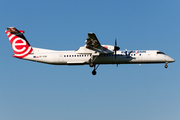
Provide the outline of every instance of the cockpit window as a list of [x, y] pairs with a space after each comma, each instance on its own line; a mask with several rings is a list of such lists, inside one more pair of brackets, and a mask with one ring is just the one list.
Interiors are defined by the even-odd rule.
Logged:
[[159, 52], [156, 53], [158, 54], [166, 54], [164, 53], [159, 51]]

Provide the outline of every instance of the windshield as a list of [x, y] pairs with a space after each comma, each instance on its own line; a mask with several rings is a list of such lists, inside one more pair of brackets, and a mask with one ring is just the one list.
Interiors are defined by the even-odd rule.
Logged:
[[165, 53], [158, 51], [157, 54], [165, 54]]

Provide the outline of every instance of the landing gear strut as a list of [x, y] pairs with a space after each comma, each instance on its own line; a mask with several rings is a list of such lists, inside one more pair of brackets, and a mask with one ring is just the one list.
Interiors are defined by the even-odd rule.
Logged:
[[166, 62], [165, 67], [166, 68], [168, 68], [168, 64], [167, 66], [168, 62]]
[[98, 64], [97, 68], [95, 64], [94, 67], [93, 65], [94, 69], [92, 72], [93, 75], [96, 75], [97, 74], [96, 70], [99, 66], [99, 64]]
[[94, 67], [94, 63], [93, 63], [97, 57], [96, 55], [95, 57], [93, 56], [92, 55], [89, 61], [89, 65], [90, 67]]

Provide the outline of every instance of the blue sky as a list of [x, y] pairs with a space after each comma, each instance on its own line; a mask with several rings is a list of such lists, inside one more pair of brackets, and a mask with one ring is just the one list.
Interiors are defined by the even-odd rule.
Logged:
[[[180, 29], [180, 0], [153, 0], [149, 1], [141, 0], [102, 0], [93, 0], [89, 1], [85, 0], [68, 0], [64, 1], [54, 0], [49, 1], [47, 0], [40, 1], [34, 0], [29, 1], [19, 0], [0, 1], [0, 13], [1, 17], [0, 30], [1, 41], [0, 48], [1, 53], [0, 78], [0, 120], [47, 120], [51, 119], [56, 120], [62, 119], [63, 120], [117, 120], [121, 119], [126, 120], [176, 120], [180, 119], [180, 78], [179, 71], [180, 65], [179, 61]], [[164, 69], [164, 64], [141, 65], [119, 65], [119, 68], [114, 65], [102, 65], [98, 68], [96, 77], [91, 75], [92, 68], [88, 66], [56, 66], [33, 62], [17, 59], [12, 57], [13, 51], [6, 35], [4, 32], [9, 26], [14, 26], [18, 29], [25, 31], [25, 36], [33, 47], [37, 47], [58, 50], [75, 50], [84, 45], [88, 32], [94, 32], [97, 36], [101, 44], [108, 44], [113, 45], [116, 37], [121, 50], [127, 49], [130, 50], [161, 50], [176, 60], [176, 62], [170, 64], [168, 69]]]

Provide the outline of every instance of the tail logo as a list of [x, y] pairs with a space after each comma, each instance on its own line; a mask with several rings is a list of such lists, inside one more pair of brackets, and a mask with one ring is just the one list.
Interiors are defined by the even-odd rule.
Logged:
[[17, 53], [23, 53], [26, 51], [24, 50], [28, 50], [26, 48], [28, 47], [25, 41], [26, 40], [24, 40], [20, 38], [18, 38], [14, 39], [14, 41], [12, 42], [12, 46], [13, 50]]
[[27, 44], [26, 40], [22, 39], [21, 36], [17, 36], [8, 32], [7, 33], [8, 37], [12, 46], [13, 50], [15, 54], [13, 55], [14, 57], [23, 58], [25, 57], [32, 52], [32, 47]]

